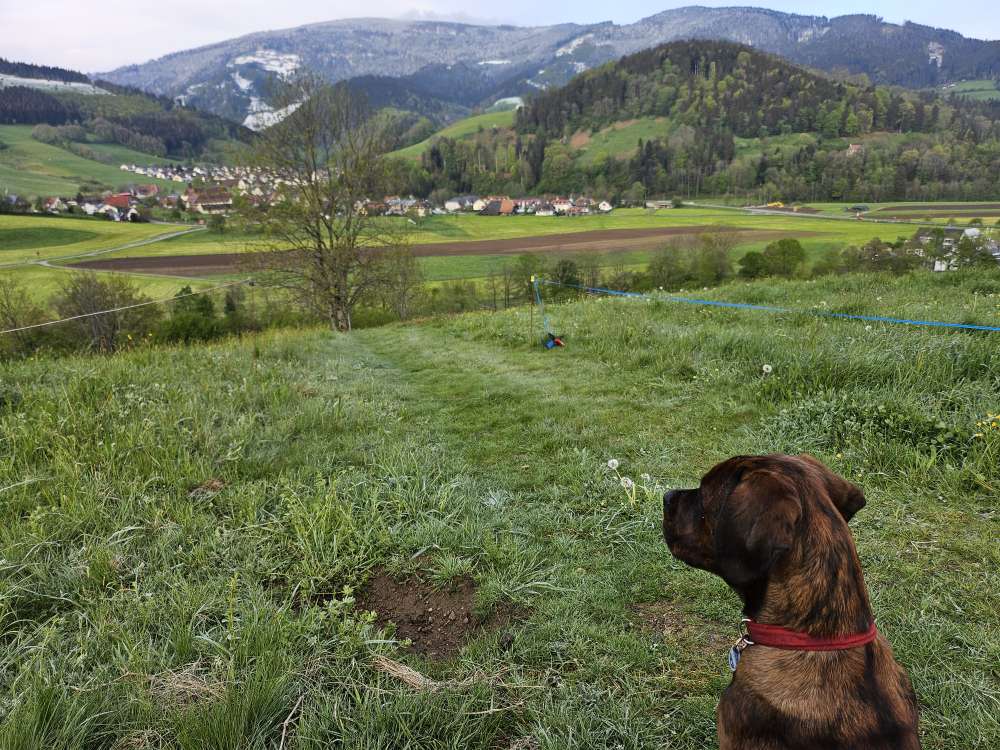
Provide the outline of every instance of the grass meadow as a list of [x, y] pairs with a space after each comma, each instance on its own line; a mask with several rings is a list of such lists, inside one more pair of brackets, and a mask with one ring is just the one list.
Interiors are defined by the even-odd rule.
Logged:
[[[672, 561], [659, 534], [660, 495], [665, 487], [690, 486], [716, 461], [737, 453], [810, 451], [865, 490], [869, 503], [852, 522], [878, 623], [909, 672], [921, 701], [924, 748], [982, 750], [1000, 746], [998, 497], [1000, 449], [1000, 359], [997, 336], [679, 305], [665, 300], [595, 299], [549, 305], [552, 324], [569, 345], [551, 353], [539, 347], [539, 318], [527, 309], [458, 316], [336, 335], [324, 330], [275, 332], [191, 348], [140, 348], [120, 355], [0, 364], [0, 748], [483, 748], [703, 748], [715, 746], [714, 710], [729, 677], [724, 655], [735, 636], [740, 606], [720, 580]], [[802, 308], [1000, 323], [1000, 273], [830, 277], [819, 281], [736, 284], [701, 294]], [[416, 573], [442, 590], [471, 575], [478, 610], [516, 612], [510, 627], [479, 631], [453, 659], [436, 660], [412, 654], [355, 601], [380, 570], [399, 576]], [[439, 683], [436, 690], [415, 689], [377, 668], [379, 656], [399, 660]], [[612, 457], [639, 488], [630, 495], [606, 465]]]
[[493, 128], [511, 128], [514, 122], [515, 110], [502, 110], [472, 116], [458, 121], [442, 129], [427, 139], [390, 153], [390, 157], [418, 160], [435, 139], [442, 137], [461, 139], [474, 135], [481, 130], [489, 130]]
[[[75, 196], [83, 183], [91, 179], [115, 187], [133, 183], [154, 183], [171, 191], [176, 190], [178, 184], [123, 172], [119, 169], [119, 165], [110, 165], [84, 158], [58, 147], [34, 140], [31, 136], [32, 125], [1, 125], [0, 130], [0, 141], [8, 147], [0, 150], [0, 193], [9, 192], [23, 197], [60, 195]], [[128, 160], [140, 160], [144, 164], [156, 163], [162, 159], [128, 150]], [[123, 151], [111, 146], [103, 150], [112, 155], [121, 156]]]

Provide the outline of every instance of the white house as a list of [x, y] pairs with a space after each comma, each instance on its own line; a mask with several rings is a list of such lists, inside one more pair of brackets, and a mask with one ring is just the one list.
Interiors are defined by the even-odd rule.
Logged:
[[612, 212], [613, 206], [606, 200], [602, 200], [598, 206], [599, 210], [604, 213]]
[[560, 214], [567, 213], [574, 207], [573, 201], [566, 198], [558, 198], [553, 200], [551, 204], [555, 212]]

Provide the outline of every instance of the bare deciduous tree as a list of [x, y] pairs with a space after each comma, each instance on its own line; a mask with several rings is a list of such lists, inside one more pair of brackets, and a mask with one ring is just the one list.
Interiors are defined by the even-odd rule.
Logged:
[[406, 320], [411, 316], [424, 291], [425, 276], [419, 262], [407, 245], [401, 243], [387, 252], [386, 267], [382, 284], [382, 296], [385, 303], [401, 320]]
[[334, 330], [350, 331], [353, 310], [362, 299], [379, 291], [394, 260], [403, 256], [391, 251], [406, 243], [402, 222], [367, 214], [365, 202], [378, 194], [385, 182], [384, 146], [381, 128], [364, 101], [345, 86], [332, 86], [309, 76], [288, 83], [277, 97], [276, 108], [291, 108], [295, 111], [283, 121], [262, 131], [250, 152], [247, 165], [270, 173], [279, 185], [274, 195], [256, 204], [245, 201], [240, 213], [261, 230], [261, 252], [253, 255], [255, 267], [264, 273], [268, 282], [286, 290], [293, 298], [327, 320]]

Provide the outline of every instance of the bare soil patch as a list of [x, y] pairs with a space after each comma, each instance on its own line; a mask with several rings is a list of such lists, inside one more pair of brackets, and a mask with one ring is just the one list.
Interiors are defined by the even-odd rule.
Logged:
[[376, 612], [376, 623], [383, 627], [394, 625], [396, 639], [410, 639], [412, 652], [439, 659], [453, 656], [479, 631], [495, 629], [509, 624], [515, 613], [509, 608], [498, 608], [486, 616], [476, 612], [474, 605], [476, 586], [471, 577], [458, 578], [449, 588], [437, 589], [415, 575], [399, 581], [383, 572], [378, 572], [356, 598], [356, 606], [359, 610]]
[[715, 652], [730, 646], [736, 639], [736, 628], [728, 629], [717, 624], [683, 611], [675, 602], [664, 600], [632, 605], [630, 609], [638, 625], [643, 629], [664, 639], [671, 637], [689, 639], [696, 635], [700, 636], [704, 652]]
[[957, 211], [984, 212], [1000, 210], [1000, 202], [975, 204], [963, 203], [937, 203], [932, 202], [912, 204], [894, 205], [882, 207], [876, 210], [877, 213], [896, 212], [914, 212]]
[[570, 146], [575, 149], [580, 149], [586, 146], [591, 141], [591, 136], [589, 131], [581, 130], [573, 134], [570, 140]]
[[[808, 232], [757, 230], [733, 226], [681, 226], [673, 227], [596, 230], [489, 240], [428, 243], [412, 245], [412, 253], [419, 257], [476, 255], [511, 255], [526, 252], [546, 253], [591, 252], [655, 249], [666, 239], [691, 238], [703, 233], [737, 233], [754, 240], [767, 240], [812, 234]], [[205, 276], [231, 273], [247, 266], [252, 259], [252, 253], [211, 254], [109, 258], [82, 261], [68, 265], [73, 268], [187, 276]]]

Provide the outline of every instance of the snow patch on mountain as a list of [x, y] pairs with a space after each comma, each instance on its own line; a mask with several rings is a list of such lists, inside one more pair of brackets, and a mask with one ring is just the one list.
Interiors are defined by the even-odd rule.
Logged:
[[302, 105], [299, 101], [277, 110], [275, 110], [259, 98], [251, 96], [249, 112], [243, 122], [243, 126], [256, 131], [263, 130], [280, 122], [290, 115]]
[[232, 73], [232, 77], [237, 86], [243, 91], [246, 92], [252, 87], [253, 83], [250, 79], [243, 78], [238, 72], [235, 71]]
[[555, 55], [557, 57], [568, 55], [570, 55], [583, 44], [587, 41], [594, 38], [594, 33], [588, 33], [574, 39], [565, 45], [556, 50]]
[[91, 95], [107, 95], [111, 92], [88, 83], [76, 82], [68, 82], [56, 80], [29, 78], [5, 74], [0, 74], [0, 88], [18, 86], [50, 91], [67, 92]]
[[233, 59], [229, 66], [255, 64], [265, 70], [276, 73], [283, 78], [287, 78], [301, 66], [301, 59], [299, 55], [291, 53], [281, 53], [271, 49], [263, 48], [258, 48], [254, 54], [241, 55]]

